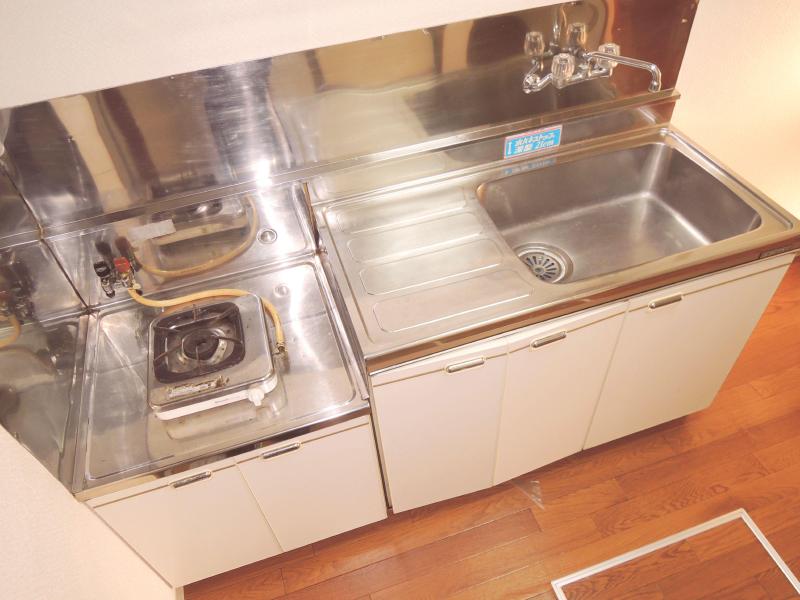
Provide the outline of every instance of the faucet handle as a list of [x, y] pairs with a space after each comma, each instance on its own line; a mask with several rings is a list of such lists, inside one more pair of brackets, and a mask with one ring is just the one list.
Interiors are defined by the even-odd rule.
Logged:
[[575, 57], [569, 53], [560, 53], [553, 57], [551, 65], [551, 71], [554, 85], [559, 89], [565, 86], [574, 73], [575, 69]]
[[571, 50], [575, 50], [584, 48], [587, 40], [587, 25], [583, 22], [576, 22], [570, 24], [567, 29], [567, 42], [568, 46]]
[[[620, 56], [620, 46], [615, 43], [603, 43], [598, 48], [598, 52], [611, 55]], [[609, 70], [613, 70], [618, 64], [616, 61], [605, 59], [600, 59], [596, 61], [598, 67]]]
[[532, 58], [540, 59], [544, 56], [545, 50], [545, 41], [542, 33], [538, 31], [528, 31], [525, 37], [524, 50], [526, 55]]

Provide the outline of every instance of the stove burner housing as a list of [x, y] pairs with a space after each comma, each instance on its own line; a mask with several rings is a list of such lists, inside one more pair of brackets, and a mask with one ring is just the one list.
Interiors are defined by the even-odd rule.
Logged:
[[272, 360], [267, 324], [260, 301], [256, 296], [250, 295], [231, 300], [196, 303], [178, 312], [165, 313], [153, 320], [150, 326], [149, 339], [148, 401], [158, 418], [165, 420], [175, 418], [237, 401], [248, 400], [259, 406], [266, 395], [277, 386], [277, 377]]

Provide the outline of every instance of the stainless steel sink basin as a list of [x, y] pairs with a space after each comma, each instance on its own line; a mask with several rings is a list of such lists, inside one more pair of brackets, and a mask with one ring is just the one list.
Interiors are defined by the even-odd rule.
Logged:
[[551, 283], [569, 283], [620, 271], [724, 240], [757, 229], [763, 221], [758, 212], [707, 170], [667, 143], [655, 142], [591, 156], [485, 183], [478, 188], [479, 200], [503, 238], [539, 279]]

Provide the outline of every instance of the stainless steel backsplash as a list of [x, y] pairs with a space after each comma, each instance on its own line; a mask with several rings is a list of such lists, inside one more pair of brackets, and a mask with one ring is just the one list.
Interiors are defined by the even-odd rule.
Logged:
[[595, 110], [638, 97], [647, 97], [648, 73], [620, 67], [612, 79], [597, 80], [561, 90], [550, 88], [529, 96], [522, 92], [522, 79], [531, 64], [523, 51], [525, 33], [533, 29], [549, 33], [554, 25], [580, 21], [588, 24], [587, 48], [612, 40], [622, 46], [622, 53], [659, 64], [663, 74], [663, 96], [674, 88], [698, 0], [581, 0], [344, 44], [194, 72], [7, 109], [2, 117], [6, 125], [2, 163], [46, 231], [88, 227], [96, 219], [125, 213], [156, 202], [252, 181], [279, 183], [301, 179], [320, 172], [518, 130], [532, 123], [562, 120], [580, 108]]

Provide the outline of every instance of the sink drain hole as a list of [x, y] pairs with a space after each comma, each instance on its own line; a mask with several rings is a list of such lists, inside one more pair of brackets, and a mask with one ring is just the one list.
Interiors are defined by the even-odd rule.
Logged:
[[571, 263], [568, 257], [562, 252], [555, 248], [538, 244], [527, 244], [516, 249], [516, 253], [538, 279], [550, 283], [556, 283], [562, 280], [568, 274], [571, 269]]

